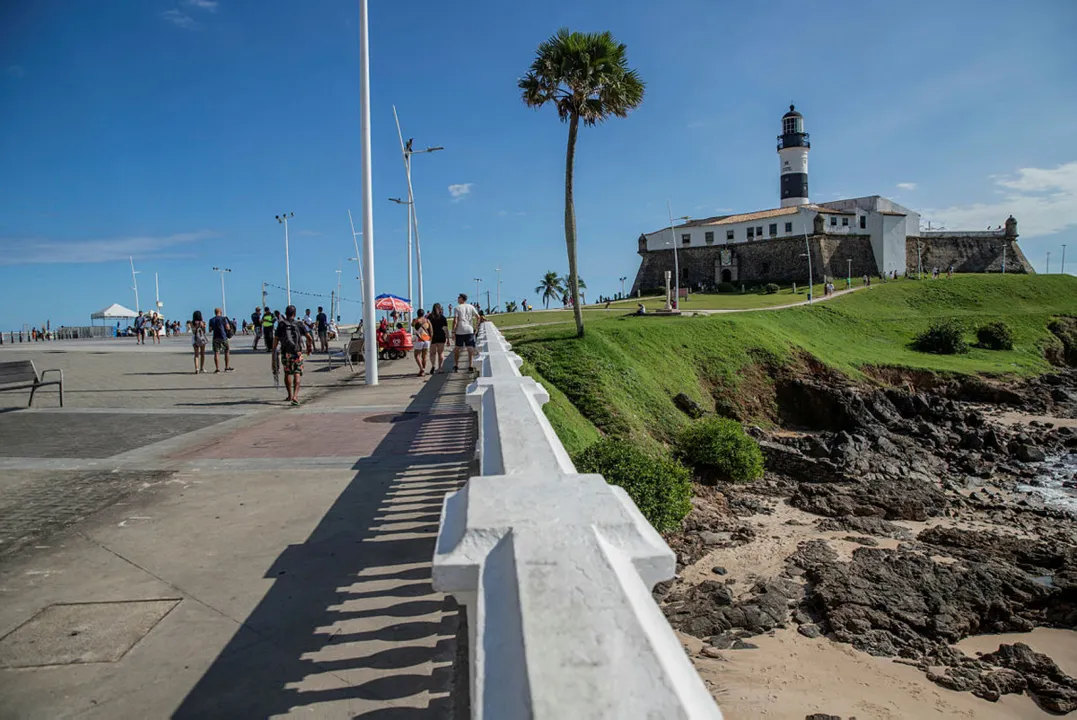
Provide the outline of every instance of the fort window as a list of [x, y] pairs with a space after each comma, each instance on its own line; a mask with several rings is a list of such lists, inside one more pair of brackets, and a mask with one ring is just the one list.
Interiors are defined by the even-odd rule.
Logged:
[[770, 267], [769, 263], [765, 262], [763, 262], [761, 268], [762, 274], [764, 277], [768, 275]]
[[831, 216], [830, 219], [830, 225], [832, 226], [836, 226], [837, 224], [837, 217], [835, 216]]
[[793, 223], [791, 222], [786, 222], [785, 225], [784, 229], [786, 233], [791, 233], [793, 228]]
[[727, 240], [734, 240], [735, 236], [734, 233], [735, 231], [731, 229], [732, 230], [727, 230], [726, 237]]
[[762, 226], [757, 226], [756, 229], [756, 234], [759, 238], [763, 236], [763, 230]]
[[754, 238], [755, 234], [755, 231], [753, 227], [748, 227], [747, 230], [747, 237], [749, 240]]
[[769, 225], [768, 231], [771, 237], [777, 236], [778, 233], [777, 228], [777, 223], [773, 223]]
[[849, 225], [849, 218], [847, 217], [843, 217], [842, 220], [842, 226], [844, 227], [848, 227]]
[[862, 215], [859, 218], [859, 225], [860, 229], [866, 229], [866, 216]]
[[705, 234], [705, 240], [707, 244], [713, 244], [714, 240], [714, 231], [706, 231]]
[[682, 244], [689, 244], [691, 239], [691, 234], [689, 233], [685, 233], [687, 234], [682, 234]]

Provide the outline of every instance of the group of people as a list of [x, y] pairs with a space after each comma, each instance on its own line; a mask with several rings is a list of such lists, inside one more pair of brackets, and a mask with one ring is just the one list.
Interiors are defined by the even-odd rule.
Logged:
[[[453, 319], [451, 336], [449, 330], [449, 321], [440, 303], [435, 303], [429, 313], [421, 308], [417, 310], [411, 324], [412, 347], [419, 377], [427, 375], [428, 363], [430, 367], [429, 374], [445, 372], [444, 350], [447, 344], [453, 344], [453, 362], [452, 373], [460, 370], [460, 354], [466, 352], [468, 361], [467, 372], [474, 371], [474, 359], [476, 351], [476, 335], [478, 328], [485, 319], [481, 309], [469, 303], [467, 295], [462, 293], [458, 296], [455, 308], [450, 304], [450, 313]], [[391, 323], [389, 317], [383, 319], [376, 330], [386, 341], [392, 332], [408, 332], [401, 323]], [[395, 312], [392, 319], [396, 319]]]
[[[176, 335], [180, 334], [181, 326], [179, 320], [167, 320], [160, 314], [155, 311], [147, 314], [143, 311], [139, 311], [133, 322], [133, 327], [136, 344], [145, 345], [147, 336], [149, 336], [153, 344], [160, 344], [162, 336]], [[119, 335], [119, 322], [115, 330]]]

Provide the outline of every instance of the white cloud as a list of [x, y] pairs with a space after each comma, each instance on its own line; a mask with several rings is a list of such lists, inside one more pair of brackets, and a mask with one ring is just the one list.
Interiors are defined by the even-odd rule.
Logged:
[[1018, 170], [1015, 176], [991, 176], [1001, 194], [999, 198], [991, 202], [935, 209], [925, 209], [921, 214], [952, 230], [957, 229], [978, 230], [1001, 225], [1010, 213], [1019, 221], [1019, 231], [1022, 237], [1029, 238], [1052, 234], [1077, 225], [1077, 160], [1052, 168], [1023, 168]]
[[903, 182], [901, 183], [897, 183], [896, 187], [903, 190], [910, 191], [915, 191], [917, 188], [917, 183], [911, 182]]
[[216, 12], [219, 4], [217, 0], [184, 0], [184, 5], [191, 7], [210, 12]]
[[461, 184], [452, 184], [448, 186], [448, 191], [454, 202], [458, 202], [464, 199], [470, 193], [474, 183], [463, 183]]
[[193, 28], [196, 24], [193, 18], [178, 10], [174, 9], [160, 13], [163, 19], [180, 28], [189, 29]]
[[0, 265], [55, 264], [74, 264], [125, 261], [131, 256], [142, 257], [160, 252], [173, 247], [215, 237], [215, 233], [205, 230], [189, 233], [179, 233], [167, 236], [140, 236], [79, 241], [71, 240], [54, 240], [27, 238], [6, 238], [0, 241], [6, 247], [6, 252], [0, 256]]

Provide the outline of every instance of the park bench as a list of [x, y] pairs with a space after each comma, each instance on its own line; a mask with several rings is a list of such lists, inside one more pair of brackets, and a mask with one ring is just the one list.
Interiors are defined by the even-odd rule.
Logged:
[[[63, 407], [63, 371], [58, 369], [50, 369], [38, 372], [32, 360], [17, 360], [19, 361], [0, 362], [0, 391], [24, 389], [31, 388], [29, 406], [32, 406], [35, 392], [39, 387], [51, 385], [58, 385], [60, 406]], [[50, 372], [55, 372], [59, 374], [59, 380], [43, 380], [44, 375]]]

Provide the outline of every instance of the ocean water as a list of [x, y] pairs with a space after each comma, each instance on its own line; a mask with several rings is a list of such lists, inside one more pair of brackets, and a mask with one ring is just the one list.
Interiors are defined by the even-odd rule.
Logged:
[[[1061, 508], [1077, 516], [1077, 487], [1072, 487], [1077, 481], [1077, 452], [1059, 456], [1050, 456], [1039, 466], [1040, 473], [1037, 477], [1038, 485], [1018, 485], [1019, 491], [1037, 494], [1044, 500], [1045, 504]], [[1069, 483], [1070, 487], [1064, 487], [1063, 482]]]

